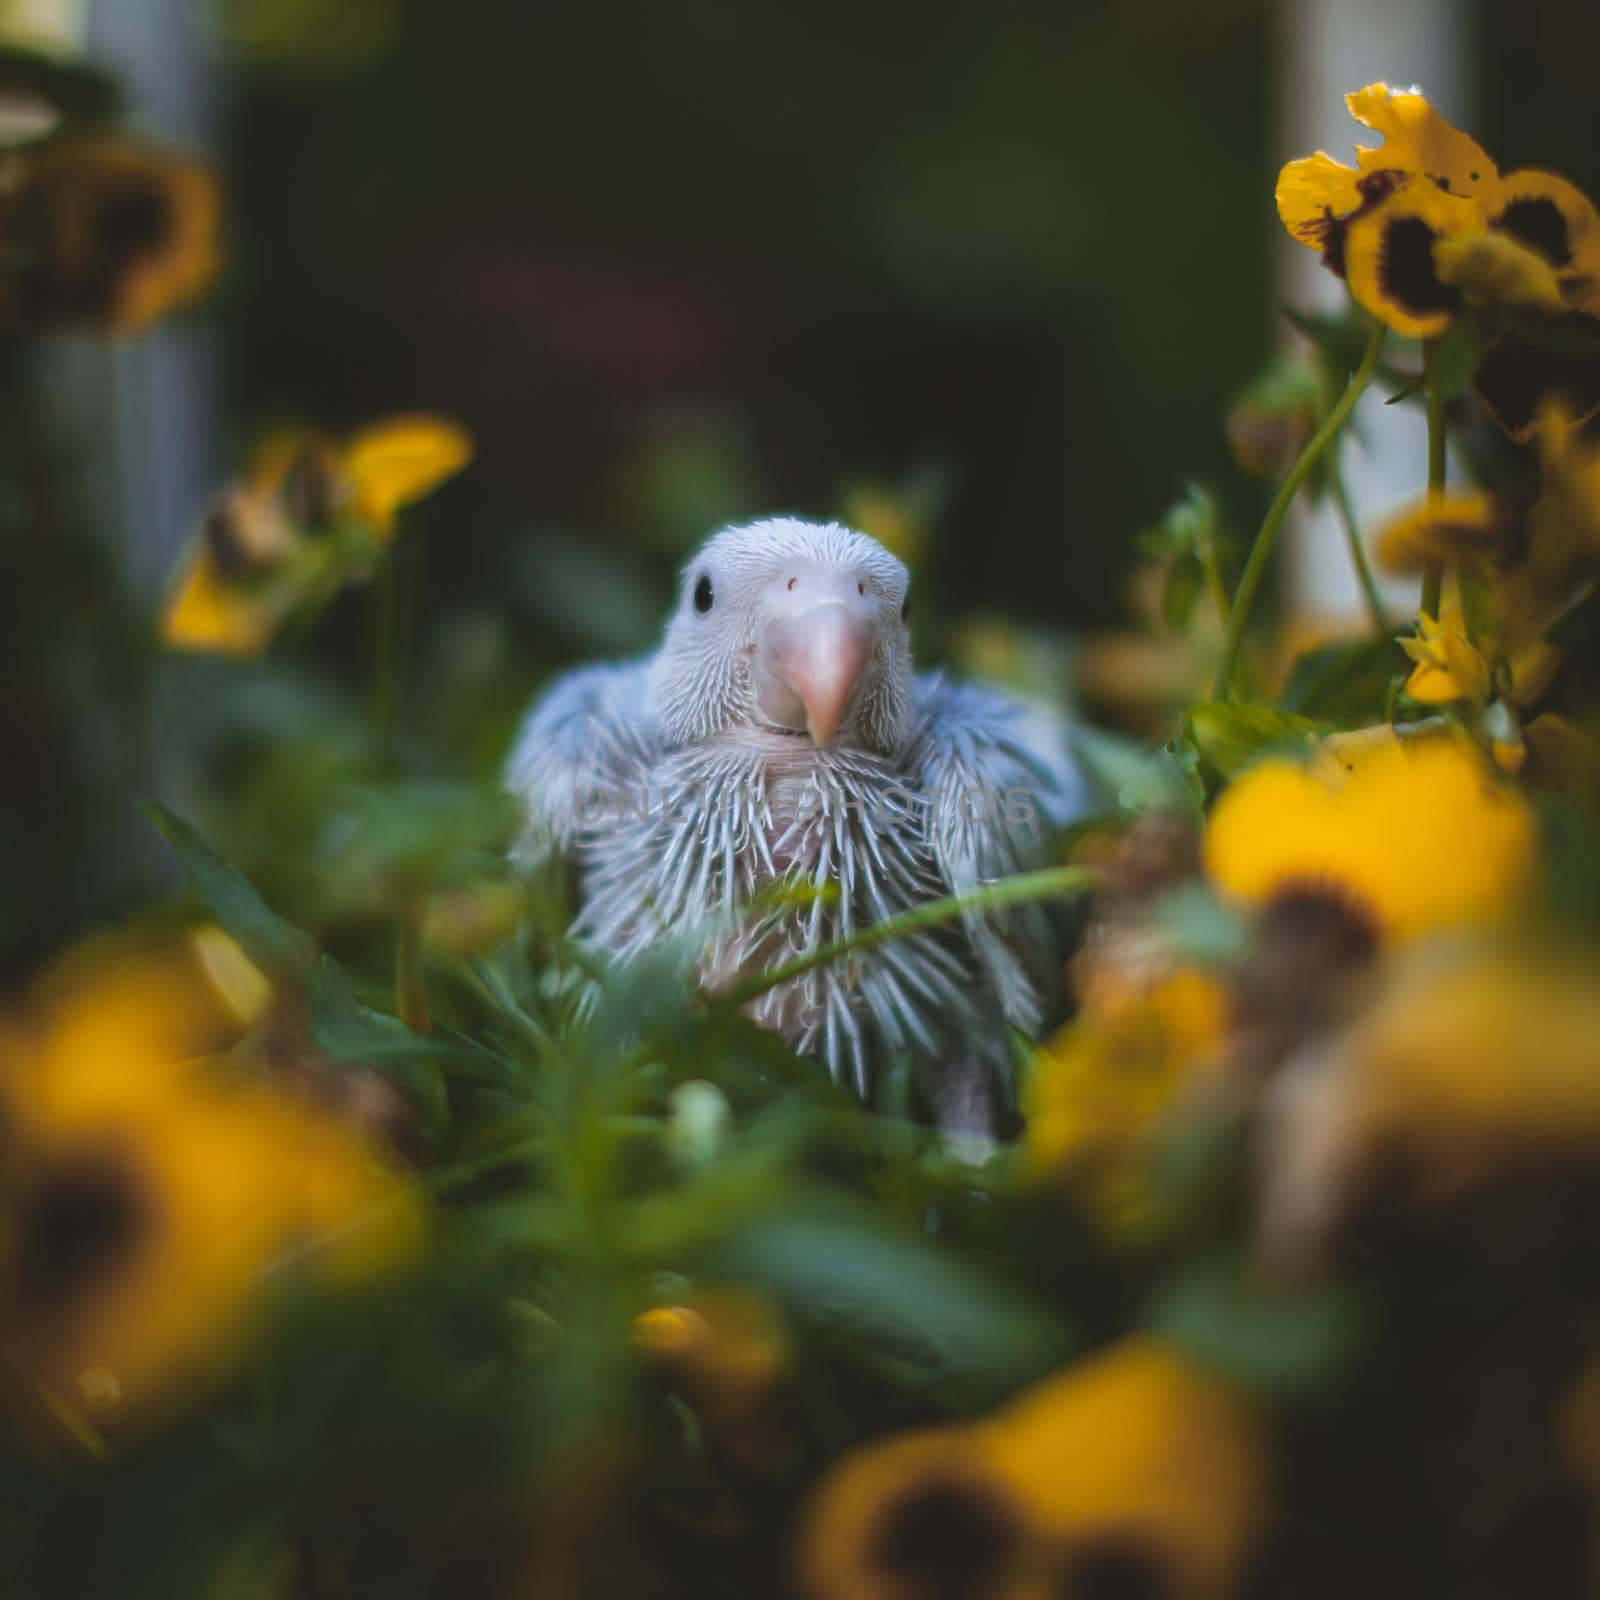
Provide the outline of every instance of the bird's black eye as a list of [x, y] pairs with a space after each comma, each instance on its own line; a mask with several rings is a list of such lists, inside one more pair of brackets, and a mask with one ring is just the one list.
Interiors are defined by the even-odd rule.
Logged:
[[902, 602], [901, 615], [902, 624], [909, 619], [909, 592], [908, 590]]
[[713, 588], [710, 576], [702, 573], [697, 582], [693, 594], [693, 600], [696, 611], [703, 614], [709, 612], [712, 607], [714, 599]]

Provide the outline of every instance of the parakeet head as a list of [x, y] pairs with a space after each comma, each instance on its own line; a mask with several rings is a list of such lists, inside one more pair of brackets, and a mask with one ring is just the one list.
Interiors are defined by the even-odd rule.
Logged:
[[656, 722], [669, 746], [748, 732], [889, 754], [903, 737], [909, 702], [911, 667], [906, 619], [909, 575], [905, 566], [872, 538], [839, 525], [774, 518], [724, 529], [706, 543], [684, 569], [678, 600], [649, 673]]

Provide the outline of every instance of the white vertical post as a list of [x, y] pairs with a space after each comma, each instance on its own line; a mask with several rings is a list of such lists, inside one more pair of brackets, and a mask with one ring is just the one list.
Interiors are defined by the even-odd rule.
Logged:
[[[1343, 96], [1374, 81], [1422, 88], [1444, 117], [1470, 129], [1470, 65], [1473, 58], [1473, 6], [1463, 0], [1281, 0], [1279, 49], [1281, 94], [1277, 157], [1282, 161], [1321, 149], [1346, 162], [1353, 161], [1353, 144], [1380, 141], [1348, 116]], [[1364, 528], [1426, 488], [1426, 424], [1419, 407], [1384, 407], [1381, 395], [1369, 391], [1352, 417], [1344, 455], [1347, 482], [1356, 514]], [[1360, 592], [1332, 505], [1300, 509], [1290, 530], [1289, 597], [1296, 612], [1334, 621], [1362, 611]], [[1303, 308], [1334, 308], [1345, 302], [1345, 286], [1322, 267], [1319, 256], [1282, 235], [1281, 275], [1286, 303]], [[1415, 605], [1415, 584], [1393, 585], [1396, 609]]]
[[[152, 603], [216, 476], [217, 340], [202, 324], [163, 323], [130, 344], [112, 348], [87, 340], [54, 340], [45, 355], [44, 370], [52, 401], [83, 464], [84, 491], [98, 520], [114, 538], [135, 596]], [[203, 53], [192, 0], [86, 0], [72, 0], [0, 0], [39, 17], [52, 6], [72, 21], [62, 47], [83, 46], [119, 78], [128, 96], [134, 125], [143, 133], [205, 148], [213, 131], [212, 76]]]

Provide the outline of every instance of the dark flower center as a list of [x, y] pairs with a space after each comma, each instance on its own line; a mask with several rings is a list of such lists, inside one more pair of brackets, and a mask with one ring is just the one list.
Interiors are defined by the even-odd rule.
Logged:
[[115, 191], [105, 197], [94, 218], [97, 252], [103, 259], [118, 261], [159, 251], [169, 241], [173, 228], [174, 214], [167, 195], [157, 187], [141, 186]]
[[928, 1486], [900, 1501], [884, 1523], [877, 1542], [876, 1561], [880, 1567], [907, 1580], [911, 1592], [931, 1600], [968, 1600], [984, 1592], [985, 1586], [1014, 1543], [1014, 1530], [1001, 1511], [971, 1488], [951, 1483]]
[[1530, 197], [1513, 201], [1490, 225], [1511, 235], [1540, 254], [1555, 268], [1564, 268], [1572, 263], [1572, 255], [1567, 218], [1551, 199]]
[[285, 499], [293, 521], [305, 532], [314, 534], [326, 532], [334, 522], [337, 499], [335, 477], [330, 463], [323, 452], [313, 448], [299, 454], [289, 472], [285, 484]]
[[1128, 1544], [1107, 1544], [1087, 1549], [1073, 1560], [1064, 1576], [1059, 1592], [1062, 1600], [1160, 1600], [1167, 1592], [1167, 1582], [1152, 1554]]
[[1385, 295], [1414, 314], [1421, 315], [1437, 312], [1455, 312], [1463, 302], [1459, 290], [1441, 282], [1435, 272], [1432, 250], [1437, 235], [1419, 218], [1402, 216], [1389, 221], [1384, 229], [1379, 276]]
[[74, 1296], [127, 1248], [143, 1226], [147, 1209], [132, 1176], [121, 1163], [102, 1154], [70, 1160], [46, 1172], [23, 1206], [15, 1282], [22, 1300], [37, 1305], [58, 1305]]

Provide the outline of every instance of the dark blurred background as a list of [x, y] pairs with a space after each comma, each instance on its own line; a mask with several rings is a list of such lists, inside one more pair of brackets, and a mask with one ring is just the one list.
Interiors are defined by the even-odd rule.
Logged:
[[[210, 144], [228, 184], [230, 267], [208, 306], [148, 353], [59, 353], [46, 374], [63, 416], [33, 457], [48, 464], [52, 518], [15, 530], [0, 621], [12, 655], [0, 968], [15, 976], [60, 938], [139, 899], [165, 870], [130, 812], [135, 793], [157, 791], [227, 827], [260, 788], [260, 752], [292, 732], [291, 762], [329, 758], [366, 666], [369, 600], [356, 591], [264, 664], [159, 660], [146, 641], [161, 579], [213, 485], [270, 423], [291, 418], [341, 430], [387, 412], [417, 408], [459, 417], [479, 439], [475, 465], [427, 506], [409, 712], [417, 764], [481, 779], [495, 771], [519, 707], [544, 673], [576, 657], [646, 648], [684, 550], [721, 521], [776, 509], [835, 516], [864, 484], [934, 509], [919, 572], [919, 653], [946, 654], [959, 622], [987, 613], [1035, 628], [1082, 631], [1118, 616], [1134, 538], [1193, 476], [1211, 482], [1233, 523], [1249, 526], [1264, 492], [1230, 468], [1222, 422], [1227, 399], [1275, 347], [1283, 243], [1270, 201], [1288, 102], [1305, 89], [1282, 67], [1288, 0], [1089, 0], [1079, 4], [702, 0], [604, 6], [515, 0], [101, 0], [88, 41], [131, 70], [148, 129]], [[1473, 129], [1505, 165], [1550, 164], [1600, 192], [1600, 11], [1591, 0], [1530, 0], [1526, 5], [1428, 6], [1436, 48], [1465, 73]]]

